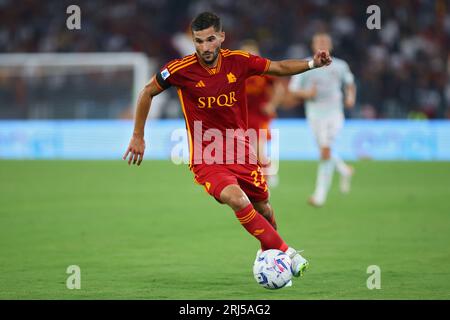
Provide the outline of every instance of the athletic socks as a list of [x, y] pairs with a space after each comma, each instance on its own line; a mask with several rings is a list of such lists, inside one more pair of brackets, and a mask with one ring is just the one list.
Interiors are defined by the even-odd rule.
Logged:
[[350, 174], [350, 170], [349, 168], [341, 158], [335, 153], [333, 153], [332, 160], [333, 160], [337, 170], [338, 171], [340, 175], [344, 175], [345, 176]]
[[316, 183], [316, 188], [313, 196], [316, 203], [321, 205], [325, 202], [329, 188], [330, 188], [333, 176], [334, 166], [334, 161], [330, 159], [328, 160], [321, 160], [318, 167]]
[[242, 210], [235, 212], [236, 216], [240, 222], [246, 230], [260, 241], [262, 250], [275, 249], [286, 251], [288, 247], [278, 233], [266, 219], [253, 208], [252, 204], [250, 204]]

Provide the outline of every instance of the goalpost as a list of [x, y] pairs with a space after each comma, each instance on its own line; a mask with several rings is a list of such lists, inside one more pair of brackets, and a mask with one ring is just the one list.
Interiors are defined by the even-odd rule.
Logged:
[[[140, 91], [148, 81], [157, 68], [155, 61], [142, 53], [127, 53], [22, 53], [0, 54], [0, 118], [24, 118], [33, 119], [46, 118], [50, 119], [69, 118], [130, 118], [136, 106]], [[163, 98], [157, 100], [154, 107], [158, 110], [158, 105], [164, 102]]]

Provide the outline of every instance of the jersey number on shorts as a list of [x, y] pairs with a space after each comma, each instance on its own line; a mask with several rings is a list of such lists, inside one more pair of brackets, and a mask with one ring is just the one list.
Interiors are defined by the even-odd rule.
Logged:
[[[256, 187], [258, 187], [265, 183], [265, 180], [262, 174], [259, 173], [260, 169], [259, 169], [251, 172], [251, 176], [252, 176], [254, 180], [253, 183]], [[265, 192], [267, 189], [267, 185], [265, 185]], [[260, 181], [258, 181], [258, 177], [260, 177]]]

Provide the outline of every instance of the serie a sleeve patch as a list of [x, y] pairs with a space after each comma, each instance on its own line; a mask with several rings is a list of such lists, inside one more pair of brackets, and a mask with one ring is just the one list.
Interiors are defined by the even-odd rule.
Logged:
[[156, 80], [158, 84], [161, 88], [166, 89], [170, 87], [171, 85], [167, 79], [169, 78], [170, 74], [170, 73], [167, 68], [157, 73], [156, 76]]

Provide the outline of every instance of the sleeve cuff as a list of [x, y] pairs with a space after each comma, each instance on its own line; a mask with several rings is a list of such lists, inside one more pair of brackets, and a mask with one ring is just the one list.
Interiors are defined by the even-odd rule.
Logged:
[[156, 79], [156, 78], [154, 75], [151, 80], [152, 81], [154, 82], [157, 87], [160, 91], [164, 91], [164, 90], [161, 86]]
[[168, 81], [163, 79], [161, 75], [161, 72], [158, 72], [155, 77], [155, 82], [157, 85], [162, 91], [170, 87], [171, 85]]
[[266, 63], [264, 71], [260, 74], [262, 75], [265, 74], [268, 70], [270, 66], [271, 62], [271, 60], [267, 59], [265, 60], [267, 60]]

